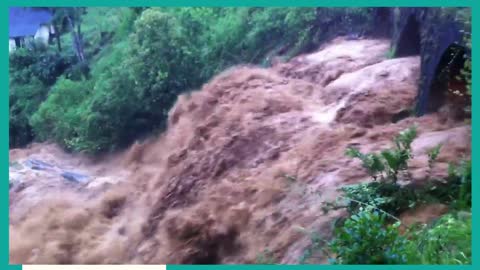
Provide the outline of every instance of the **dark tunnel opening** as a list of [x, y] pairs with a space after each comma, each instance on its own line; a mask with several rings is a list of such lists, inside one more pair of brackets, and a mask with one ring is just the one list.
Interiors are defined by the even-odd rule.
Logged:
[[397, 48], [396, 57], [404, 57], [418, 55], [420, 54], [421, 43], [420, 42], [420, 28], [419, 24], [413, 15], [409, 17], [409, 18], [405, 27], [400, 36]]
[[466, 95], [467, 87], [467, 82], [464, 76], [461, 72], [464, 66], [466, 59], [465, 55], [466, 51], [463, 47], [452, 43], [444, 52], [435, 70], [435, 74], [429, 90], [427, 113], [438, 111], [441, 107], [447, 103], [454, 103], [458, 107], [466, 106], [470, 102], [468, 96]]

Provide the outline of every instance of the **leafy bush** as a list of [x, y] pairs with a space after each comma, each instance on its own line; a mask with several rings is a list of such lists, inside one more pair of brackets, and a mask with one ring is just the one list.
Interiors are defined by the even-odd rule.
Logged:
[[181, 92], [199, 84], [199, 80], [196, 76], [200, 65], [194, 57], [196, 48], [189, 43], [190, 38], [175, 17], [165, 13], [158, 9], [146, 9], [135, 23], [134, 31], [126, 46], [115, 46], [113, 52], [100, 61], [98, 66], [94, 67], [92, 75], [95, 79], [94, 93], [90, 99], [88, 110], [85, 112], [88, 116], [83, 128], [85, 133], [84, 142], [95, 147], [92, 149], [84, 149], [92, 152], [109, 150], [129, 143], [135, 138], [156, 129], [161, 129], [165, 128], [169, 110]]
[[346, 154], [351, 157], [360, 159], [364, 166], [375, 181], [379, 176], [381, 181], [393, 181], [394, 183], [397, 181], [399, 172], [407, 169], [407, 161], [412, 157], [411, 152], [411, 144], [417, 135], [416, 127], [412, 127], [403, 131], [394, 139], [395, 147], [392, 149], [387, 149], [378, 154], [375, 153], [363, 154], [356, 148], [347, 148]]
[[10, 140], [9, 143], [10, 147], [18, 147], [26, 145], [33, 139], [34, 135], [31, 127], [29, 123], [31, 115], [33, 115], [47, 95], [48, 90], [39, 79], [35, 77], [31, 77], [28, 84], [10, 84], [9, 105], [9, 115], [10, 119], [9, 124], [9, 136]]
[[423, 225], [421, 229], [414, 231], [410, 235], [410, 240], [406, 248], [407, 259], [409, 264], [471, 264], [471, 257], [472, 253], [471, 249], [472, 241], [471, 213], [462, 212], [464, 213], [449, 214], [442, 217], [432, 224], [428, 225]]
[[390, 183], [370, 182], [372, 183], [367, 183], [345, 186], [340, 189], [344, 192], [346, 208], [351, 213], [356, 213], [359, 209], [365, 205], [369, 205], [384, 211], [390, 214], [395, 215], [413, 207], [423, 200], [423, 199], [415, 189], [408, 186], [401, 186], [394, 183]]
[[422, 187], [407, 187], [405, 188], [415, 189], [417, 200], [423, 202], [429, 201], [432, 202], [438, 202], [446, 204], [450, 204], [451, 209], [471, 211], [471, 159], [467, 160], [462, 160], [455, 165], [450, 163], [449, 170], [449, 176], [445, 179], [440, 180], [434, 179]]
[[472, 176], [471, 159], [467, 160], [462, 160], [457, 166], [453, 165], [449, 165], [449, 175], [448, 179], [449, 193], [449, 197], [452, 198], [453, 203], [453, 207], [462, 210], [471, 208], [472, 196], [472, 182], [471, 184]]
[[10, 102], [10, 147], [16, 147], [23, 146], [34, 140], [34, 134], [29, 123], [31, 117], [45, 99], [47, 95], [48, 88], [56, 82], [57, 78], [67, 70], [69, 66], [73, 64], [75, 60], [67, 55], [59, 53], [51, 49], [38, 46], [31, 46], [28, 48], [20, 48], [10, 53], [9, 60], [9, 68], [10, 92], [9, 96]]
[[[364, 166], [375, 179], [379, 174], [382, 181], [377, 181], [342, 187], [344, 195], [337, 203], [327, 203], [325, 210], [332, 208], [347, 208], [351, 216], [341, 225], [336, 230], [329, 249], [337, 255], [333, 262], [343, 264], [396, 264], [400, 263], [417, 264], [471, 264], [471, 218], [469, 214], [454, 215], [450, 214], [443, 217], [433, 224], [425, 225], [419, 229], [412, 229], [404, 236], [399, 235], [400, 220], [394, 216], [416, 205], [431, 202], [451, 203], [454, 209], [471, 211], [471, 160], [465, 160], [449, 167], [449, 177], [443, 181], [437, 181], [433, 180], [428, 184], [421, 187], [409, 185], [400, 186], [396, 181], [396, 174], [401, 170], [407, 170], [406, 166], [410, 153], [410, 145], [414, 138], [416, 133], [414, 129], [408, 129], [395, 138], [395, 149], [383, 151], [379, 154], [363, 154], [356, 150], [350, 150], [348, 154], [362, 160]], [[441, 145], [428, 150], [429, 162], [428, 167], [432, 168], [434, 162], [440, 153]], [[391, 178], [395, 181], [384, 181]]]
[[83, 134], [82, 126], [83, 126], [87, 115], [84, 108], [83, 103], [92, 90], [92, 83], [88, 81], [72, 81], [68, 79], [60, 78], [50, 91], [47, 99], [41, 105], [37, 112], [31, 118], [30, 122], [37, 137], [42, 140], [51, 139], [56, 141], [67, 148], [77, 150], [75, 146], [69, 143], [77, 138], [81, 138]]
[[131, 76], [125, 62], [113, 67], [104, 73], [100, 75], [94, 86], [94, 92], [89, 101], [88, 110], [85, 112], [88, 116], [83, 126], [85, 133], [84, 141], [92, 146], [82, 149], [89, 152], [95, 152], [112, 150], [126, 143], [144, 130], [145, 120], [145, 116], [140, 114], [142, 103], [135, 91], [134, 81]]
[[457, 165], [450, 165], [448, 178], [441, 181], [433, 179], [428, 183], [422, 186], [412, 185], [400, 185], [396, 183], [386, 182], [375, 182], [363, 183], [345, 186], [339, 189], [345, 194], [333, 203], [329, 202], [325, 203], [324, 210], [346, 208], [350, 214], [354, 214], [363, 206], [371, 206], [392, 215], [396, 215], [406, 210], [421, 204], [432, 203], [442, 203], [451, 204], [452, 209], [465, 210], [470, 210], [471, 206], [471, 160], [463, 160]]
[[372, 208], [360, 211], [346, 220], [343, 226], [336, 229], [333, 240], [329, 244], [330, 251], [336, 254], [335, 258], [331, 259], [332, 263], [339, 264], [471, 264], [471, 235], [471, 212], [461, 212], [444, 215], [432, 223], [410, 228], [404, 235], [400, 235], [398, 230], [400, 223], [389, 224], [385, 215], [377, 212]]
[[144, 103], [142, 107], [152, 115], [151, 124], [158, 126], [166, 117], [170, 108], [176, 100], [177, 95], [201, 83], [196, 75], [201, 65], [197, 50], [190, 42], [191, 38], [187, 30], [174, 16], [153, 8], [145, 10], [135, 24], [135, 31], [132, 37], [131, 48], [132, 46], [131, 57], [128, 62], [135, 82], [135, 90], [138, 96]]
[[405, 249], [406, 243], [406, 239], [399, 235], [398, 227], [400, 223], [386, 225], [386, 216], [370, 208], [362, 210], [345, 221], [344, 226], [336, 229], [334, 234], [334, 238], [330, 243], [330, 250], [337, 255], [332, 262], [338, 264], [400, 264], [406, 262]]
[[117, 46], [98, 67], [94, 67], [93, 81], [79, 83], [66, 79], [60, 81], [52, 88], [52, 94], [31, 121], [40, 139], [51, 138], [70, 149], [90, 152], [105, 151], [128, 143], [137, 136], [165, 126], [168, 111], [175, 101], [178, 94], [194, 85], [199, 83], [196, 76], [198, 65], [192, 57], [195, 47], [189, 44], [190, 38], [175, 17], [164, 13], [159, 9], [146, 9], [135, 23], [135, 30], [128, 42], [128, 46]]
[[30, 78], [34, 77], [39, 79], [44, 85], [49, 86], [55, 83], [56, 79], [71, 65], [76, 61], [70, 56], [59, 53], [51, 49], [33, 49], [19, 48], [10, 54], [9, 59], [9, 64], [10, 82], [14, 84], [26, 84], [30, 83]]
[[[378, 182], [376, 181], [344, 186], [340, 190], [345, 194], [334, 203], [325, 203], [325, 211], [331, 209], [346, 208], [352, 215], [361, 207], [366, 205], [374, 207], [392, 215], [396, 215], [419, 204], [432, 203], [451, 203], [453, 207], [462, 210], [471, 208], [471, 160], [463, 160], [457, 165], [450, 165], [448, 178], [440, 181], [432, 179], [426, 184], [421, 186], [408, 184], [406, 185], [400, 185], [395, 182]], [[442, 145], [438, 145], [428, 151], [429, 161], [429, 166], [431, 169], [439, 153]]]
[[[397, 182], [399, 171], [408, 171], [407, 162], [412, 157], [410, 147], [417, 134], [416, 127], [412, 127], [399, 133], [394, 139], [394, 148], [384, 150], [379, 153], [370, 153], [364, 154], [355, 148], [348, 148], [345, 154], [351, 157], [360, 159], [363, 166], [373, 178], [374, 182], [344, 186], [341, 190], [345, 196], [340, 198], [336, 203], [326, 203], [325, 212], [330, 208], [339, 208], [346, 207], [350, 213], [354, 214], [358, 209], [366, 205], [371, 206], [391, 214], [396, 214], [415, 205], [419, 197], [416, 190], [409, 187], [400, 186]], [[430, 154], [430, 158], [432, 165], [438, 154], [441, 147], [435, 147]], [[380, 183], [374, 180], [381, 179]]]

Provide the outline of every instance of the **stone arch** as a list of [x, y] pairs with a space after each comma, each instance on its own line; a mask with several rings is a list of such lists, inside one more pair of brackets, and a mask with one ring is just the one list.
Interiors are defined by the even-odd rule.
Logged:
[[449, 95], [449, 90], [456, 90], [465, 96], [467, 83], [464, 77], [461, 73], [463, 67], [466, 60], [466, 55], [467, 51], [465, 47], [459, 45], [454, 43], [449, 45], [444, 51], [435, 68], [434, 76], [428, 90], [428, 101], [425, 113], [434, 112], [447, 103], [451, 102], [462, 103], [458, 106], [462, 106], [469, 102], [467, 95], [463, 98], [455, 96]]
[[420, 25], [414, 15], [410, 15], [407, 22], [400, 35], [396, 50], [396, 57], [405, 57], [409, 56], [420, 55], [421, 45], [420, 29]]

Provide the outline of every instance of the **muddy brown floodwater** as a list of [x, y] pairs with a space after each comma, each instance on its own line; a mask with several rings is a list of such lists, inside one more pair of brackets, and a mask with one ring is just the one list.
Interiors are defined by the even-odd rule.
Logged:
[[[53, 144], [36, 144], [24, 149], [11, 149], [10, 230], [10, 262], [25, 264], [130, 264], [173, 264], [254, 263], [258, 255], [267, 248], [280, 263], [295, 264], [309, 243], [309, 236], [299, 231], [298, 227], [317, 232], [327, 239], [330, 235], [333, 221], [344, 213], [340, 211], [323, 214], [320, 202], [335, 199], [340, 186], [369, 180], [358, 162], [344, 156], [345, 148], [352, 144], [359, 145], [362, 151], [376, 151], [389, 146], [392, 139], [398, 132], [416, 123], [419, 127], [419, 137], [412, 143], [415, 156], [410, 165], [413, 172], [413, 181], [425, 182], [427, 175], [427, 150], [439, 143], [445, 144], [431, 174], [441, 177], [446, 175], [448, 163], [470, 155], [471, 127], [462, 122], [447, 121], [436, 113], [417, 118], [405, 113], [413, 108], [417, 92], [420, 57], [386, 59], [389, 40], [349, 40], [336, 39], [312, 54], [300, 56], [267, 69], [248, 66], [235, 67], [218, 75], [196, 92], [181, 96], [170, 113], [168, 130], [160, 136], [133, 145], [127, 151], [92, 161], [83, 156], [67, 154]], [[54, 166], [54, 170], [36, 170], [24, 165], [27, 160], [40, 160]], [[68, 181], [61, 173], [66, 171], [83, 175], [89, 178], [83, 182]], [[325, 263], [326, 259], [320, 256], [317, 263]]]

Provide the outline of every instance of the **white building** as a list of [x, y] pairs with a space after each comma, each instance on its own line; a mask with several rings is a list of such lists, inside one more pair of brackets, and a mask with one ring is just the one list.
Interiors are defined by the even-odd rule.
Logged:
[[52, 16], [51, 12], [47, 9], [37, 8], [14, 7], [9, 9], [9, 50], [11, 51], [18, 47], [23, 46], [34, 40], [46, 44], [48, 44], [51, 38], [54, 33], [53, 28], [50, 23]]

